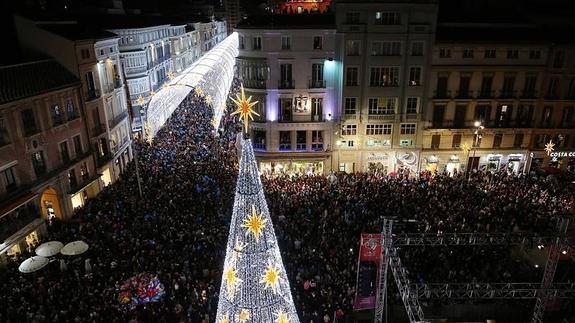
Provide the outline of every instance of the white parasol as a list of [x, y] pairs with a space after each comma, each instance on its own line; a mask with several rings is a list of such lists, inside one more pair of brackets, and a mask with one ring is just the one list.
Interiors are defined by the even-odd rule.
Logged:
[[89, 247], [85, 242], [78, 240], [80, 241], [77, 241], [71, 242], [65, 245], [60, 251], [61, 254], [70, 256], [79, 255], [87, 251]]
[[46, 266], [49, 262], [49, 259], [45, 257], [39, 256], [34, 256], [30, 258], [29, 258], [22, 262], [20, 266], [19, 267], [19, 271], [23, 273], [31, 273], [39, 270]]
[[64, 246], [62, 242], [56, 241], [51, 241], [42, 244], [38, 247], [37, 247], [35, 251], [38, 256], [46, 257], [50, 257], [55, 255], [58, 254], [63, 247]]

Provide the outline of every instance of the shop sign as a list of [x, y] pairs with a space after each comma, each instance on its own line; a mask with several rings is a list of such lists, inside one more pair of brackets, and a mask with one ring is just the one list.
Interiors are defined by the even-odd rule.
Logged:
[[387, 153], [369, 153], [369, 154], [366, 159], [368, 161], [379, 161], [388, 160], [389, 156]]
[[510, 154], [508, 160], [511, 161], [521, 161], [523, 159], [523, 155], [519, 154]]

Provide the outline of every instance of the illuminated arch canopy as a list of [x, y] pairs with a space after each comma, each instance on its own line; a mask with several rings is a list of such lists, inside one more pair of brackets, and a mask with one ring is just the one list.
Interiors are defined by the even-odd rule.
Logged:
[[222, 116], [234, 75], [234, 70], [235, 60], [238, 54], [238, 36], [235, 32], [233, 33], [177, 76], [168, 81], [168, 86], [163, 87], [151, 98], [147, 111], [147, 118], [149, 125], [149, 135], [154, 136], [184, 99], [188, 96], [191, 91], [195, 88], [201, 89], [202, 94], [210, 98], [211, 104], [214, 109], [214, 126], [218, 127]]

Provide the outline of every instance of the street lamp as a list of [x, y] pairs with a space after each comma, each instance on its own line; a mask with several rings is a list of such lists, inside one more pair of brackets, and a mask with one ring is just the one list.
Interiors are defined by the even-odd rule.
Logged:
[[481, 132], [484, 128], [484, 127], [479, 120], [474, 122], [475, 130], [474, 135], [473, 154], [471, 164], [468, 171], [468, 180], [469, 180], [473, 166], [475, 163], [476, 152], [479, 145], [479, 141], [482, 137]]

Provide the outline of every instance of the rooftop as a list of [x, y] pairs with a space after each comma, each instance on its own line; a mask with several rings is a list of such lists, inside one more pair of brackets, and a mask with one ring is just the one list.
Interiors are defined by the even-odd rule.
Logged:
[[575, 42], [573, 38], [568, 36], [573, 34], [574, 30], [565, 26], [561, 28], [550, 26], [542, 26], [534, 24], [499, 24], [493, 23], [489, 24], [475, 23], [441, 23], [437, 25], [436, 36], [436, 42], [443, 42], [474, 43], [501, 43], [505, 42], [520, 43], [532, 43], [536, 42], [545, 43], [571, 43]]
[[39, 27], [45, 30], [63, 37], [70, 40], [75, 41], [92, 39], [97, 40], [102, 39], [117, 38], [118, 36], [113, 33], [97, 28], [87, 25], [79, 24], [73, 23], [40, 24]]
[[286, 15], [263, 15], [250, 17], [238, 23], [236, 29], [317, 29], [326, 28], [335, 29], [335, 17], [330, 14], [301, 14], [297, 15], [293, 14], [288, 14]]
[[[0, 67], [0, 97], [0, 105], [21, 99], [70, 87], [77, 85], [80, 81], [72, 74], [61, 65], [52, 59], [50, 59]], [[38, 77], [41, 75], [48, 75], [51, 77]]]

